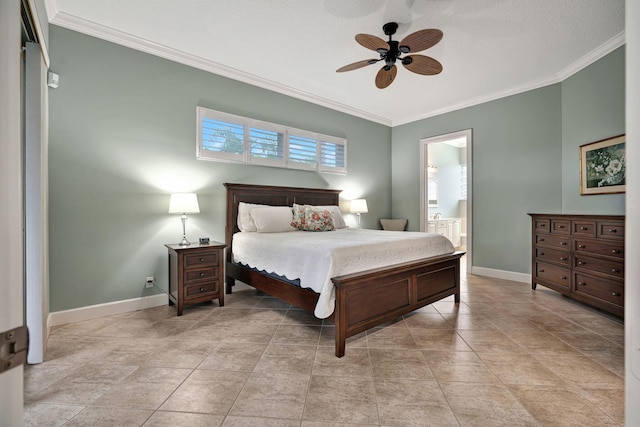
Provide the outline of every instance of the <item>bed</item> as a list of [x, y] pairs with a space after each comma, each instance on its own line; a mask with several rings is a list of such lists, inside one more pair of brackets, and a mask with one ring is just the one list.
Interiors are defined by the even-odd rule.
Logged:
[[[335, 356], [344, 357], [346, 339], [453, 294], [455, 303], [460, 303], [460, 259], [464, 252], [455, 252], [404, 262], [395, 262], [390, 265], [341, 275], [331, 278], [335, 300], [332, 314], [327, 318], [335, 323]], [[305, 287], [292, 284], [289, 280], [259, 271], [234, 261], [233, 242], [235, 236], [242, 230], [238, 227], [239, 203], [244, 203], [275, 206], [312, 205], [317, 206], [338, 205], [340, 190], [269, 186], [225, 183], [227, 192], [226, 205], [226, 223], [225, 236], [227, 245], [226, 266], [226, 293], [231, 294], [236, 280], [240, 281], [268, 294], [314, 314], [321, 294]], [[382, 232], [387, 233], [403, 233], [399, 232]]]

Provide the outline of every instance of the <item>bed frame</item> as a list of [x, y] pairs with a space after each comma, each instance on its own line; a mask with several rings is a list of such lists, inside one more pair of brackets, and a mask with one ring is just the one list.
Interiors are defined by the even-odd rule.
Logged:
[[[336, 306], [333, 314], [329, 319], [335, 323], [335, 356], [342, 357], [345, 353], [345, 343], [347, 338], [389, 321], [453, 294], [456, 303], [460, 303], [460, 259], [464, 252], [456, 252], [442, 256], [437, 256], [332, 278], [335, 288]], [[238, 204], [242, 202], [278, 206], [291, 206], [295, 204], [328, 205], [339, 205], [339, 190], [267, 186], [224, 183], [227, 190], [226, 223], [226, 293], [230, 295], [236, 279], [313, 314], [319, 295], [310, 289], [297, 286], [232, 262], [233, 244], [233, 235], [239, 231], [237, 224]]]

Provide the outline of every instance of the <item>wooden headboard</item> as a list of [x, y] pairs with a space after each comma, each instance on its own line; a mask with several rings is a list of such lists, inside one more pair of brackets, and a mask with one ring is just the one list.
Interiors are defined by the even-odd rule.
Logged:
[[226, 221], [225, 236], [227, 247], [227, 261], [231, 262], [233, 234], [240, 231], [237, 225], [238, 207], [239, 202], [277, 206], [292, 206], [294, 203], [299, 204], [322, 205], [339, 205], [339, 195], [341, 190], [288, 187], [224, 183], [227, 190], [226, 207]]

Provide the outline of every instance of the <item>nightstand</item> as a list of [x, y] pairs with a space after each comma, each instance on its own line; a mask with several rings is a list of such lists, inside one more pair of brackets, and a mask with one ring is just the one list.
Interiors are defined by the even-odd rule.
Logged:
[[224, 243], [212, 241], [208, 244], [194, 244], [187, 246], [182, 246], [178, 244], [164, 244], [168, 249], [169, 281], [169, 301], [177, 306], [177, 316], [181, 316], [185, 304], [194, 304], [218, 299], [220, 306], [224, 306], [223, 278], [224, 274]]

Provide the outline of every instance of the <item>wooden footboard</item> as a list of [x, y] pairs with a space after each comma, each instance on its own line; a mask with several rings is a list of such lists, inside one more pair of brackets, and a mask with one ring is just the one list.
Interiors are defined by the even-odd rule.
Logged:
[[360, 273], [341, 276], [332, 279], [336, 290], [336, 301], [334, 315], [335, 329], [335, 355], [341, 358], [345, 353], [345, 343], [347, 338], [389, 321], [453, 294], [456, 303], [460, 303], [460, 257], [465, 253], [457, 252], [452, 255], [429, 258]]

